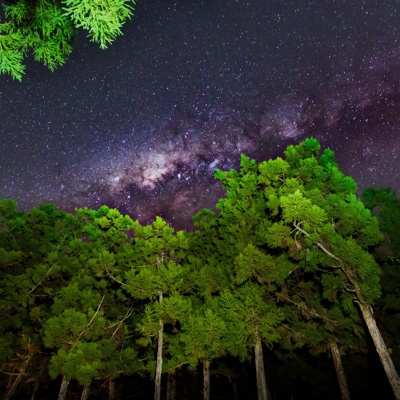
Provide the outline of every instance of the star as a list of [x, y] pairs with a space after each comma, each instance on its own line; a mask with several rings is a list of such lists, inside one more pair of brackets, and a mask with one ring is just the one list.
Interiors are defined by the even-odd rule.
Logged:
[[124, 35], [104, 52], [81, 37], [77, 38], [71, 58], [65, 66], [51, 73], [39, 64], [29, 61], [26, 75], [21, 85], [1, 75], [0, 108], [2, 112], [0, 151], [0, 198], [14, 198], [23, 210], [49, 201], [71, 212], [77, 207], [97, 208], [104, 203], [147, 223], [159, 214], [177, 228], [190, 228], [192, 215], [204, 207], [213, 208], [224, 192], [214, 175], [216, 169], [238, 168], [241, 153], [260, 161], [281, 156], [287, 145], [298, 143], [308, 136], [316, 137], [322, 145], [335, 151], [340, 168], [356, 180], [360, 191], [368, 187], [392, 186], [399, 193], [400, 115], [400, 70], [396, 6], [393, 1], [378, 5], [374, 2], [329, 4], [306, 1], [295, 7], [283, 1], [267, 2], [263, 0], [232, 2], [163, 3], [152, 1], [138, 2], [133, 20], [124, 27]]

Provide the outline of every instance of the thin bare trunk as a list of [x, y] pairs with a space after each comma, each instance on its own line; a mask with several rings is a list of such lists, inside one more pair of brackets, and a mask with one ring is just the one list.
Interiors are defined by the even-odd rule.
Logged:
[[[396, 400], [400, 400], [400, 379], [380, 332], [373, 317], [371, 308], [365, 303], [361, 290], [356, 279], [340, 258], [331, 253], [323, 244], [319, 242], [314, 243], [327, 255], [338, 262], [341, 269], [353, 287], [356, 299], [355, 300], [359, 305], [364, 319], [374, 343], [377, 352], [393, 391]], [[294, 225], [298, 231], [302, 232], [305, 236], [310, 237], [310, 234], [300, 227], [300, 223], [294, 224]]]
[[38, 395], [41, 380], [46, 367], [43, 363], [39, 371], [35, 376], [35, 386], [33, 389], [31, 397], [31, 400], [35, 400], [36, 398], [37, 393]]
[[14, 381], [9, 389], [5, 395], [4, 399], [7, 400], [11, 399], [16, 389], [22, 378], [23, 375], [24, 377], [25, 370], [21, 370]]
[[203, 360], [203, 400], [209, 400], [210, 398], [210, 364], [211, 364], [210, 360]]
[[32, 355], [30, 354], [25, 361], [23, 366], [20, 370], [16, 378], [12, 384], [7, 391], [4, 397], [4, 400], [9, 400], [14, 394], [16, 389], [22, 378], [25, 374], [27, 368], [32, 358]]
[[87, 400], [88, 397], [90, 392], [90, 383], [84, 385], [81, 397], [81, 400]]
[[67, 390], [69, 383], [69, 379], [68, 381], [64, 375], [63, 377], [59, 393], [58, 398], [58, 400], [64, 400], [66, 396]]
[[42, 367], [38, 373], [34, 378], [35, 382], [35, 385], [33, 391], [32, 390], [31, 400], [35, 400], [36, 398], [37, 393], [38, 393], [42, 376], [44, 372], [45, 368], [43, 365]]
[[236, 381], [237, 380], [233, 379], [231, 381], [233, 392], [233, 398], [234, 400], [238, 400], [238, 394]]
[[264, 364], [261, 337], [257, 335], [256, 343], [254, 348], [255, 356], [256, 376], [257, 380], [257, 384], [258, 400], [270, 400], [268, 393], [265, 376]]
[[400, 400], [400, 380], [396, 370], [393, 362], [389, 354], [385, 343], [377, 326], [370, 307], [366, 305], [359, 302], [359, 305], [365, 321], [374, 343], [377, 352], [386, 373], [388, 379], [390, 383], [394, 394], [396, 399]]
[[7, 381], [6, 390], [5, 388], [5, 393], [7, 393], [9, 391], [12, 386], [14, 382], [13, 375], [9, 375]]
[[110, 378], [109, 381], [109, 400], [113, 400], [115, 399], [116, 391], [115, 387], [115, 383], [114, 379]]
[[332, 341], [330, 344], [330, 348], [335, 367], [336, 372], [340, 389], [342, 400], [350, 400], [350, 394], [348, 386], [347, 381], [346, 375], [342, 364], [341, 357], [336, 341]]
[[32, 390], [31, 400], [35, 400], [40, 386], [40, 376], [36, 376], [35, 379], [35, 385], [33, 391]]
[[[161, 382], [162, 364], [163, 360], [162, 358], [163, 336], [163, 322], [160, 318], [159, 323], [158, 343], [157, 352], [157, 362], [156, 366], [155, 387], [155, 391], [154, 400], [160, 400], [161, 390]], [[163, 295], [160, 291], [159, 298], [160, 305], [162, 303], [163, 299]]]
[[166, 400], [175, 400], [176, 396], [176, 378], [174, 374], [168, 374], [167, 383], [167, 393]]

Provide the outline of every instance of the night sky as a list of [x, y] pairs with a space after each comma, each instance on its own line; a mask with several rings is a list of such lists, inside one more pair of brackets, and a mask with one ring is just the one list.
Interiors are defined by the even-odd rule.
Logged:
[[192, 214], [205, 207], [212, 208], [224, 192], [213, 176], [215, 169], [237, 168], [241, 152], [260, 161], [281, 155], [288, 144], [295, 144], [312, 135], [335, 152], [340, 168], [355, 179], [359, 188], [390, 186], [400, 192], [400, 6], [398, 1], [355, 0], [297, 1], [276, 0], [216, 0], [192, 1], [138, 0], [134, 17], [124, 26], [124, 35], [106, 50], [101, 50], [80, 34], [74, 44], [74, 51], [66, 64], [52, 73], [42, 65], [30, 60], [22, 84], [6, 76], [0, 76], [0, 198], [14, 198], [23, 210], [49, 201], [70, 212], [76, 207], [97, 208], [104, 203], [146, 223], [159, 214], [177, 228], [189, 227]]

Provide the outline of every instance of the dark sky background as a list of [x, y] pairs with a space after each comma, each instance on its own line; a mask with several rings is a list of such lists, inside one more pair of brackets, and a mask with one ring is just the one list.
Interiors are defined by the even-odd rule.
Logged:
[[215, 168], [238, 168], [240, 154], [244, 153], [260, 161], [281, 155], [288, 144], [295, 144], [310, 136], [316, 137], [323, 146], [334, 150], [341, 169], [356, 180], [359, 188], [391, 186], [400, 192], [400, 7], [398, 1], [361, 1], [211, 0], [138, 0], [134, 17], [124, 26], [124, 35], [104, 52], [81, 35], [76, 40], [73, 53], [66, 65], [52, 73], [40, 64], [29, 60], [22, 84], [4, 76], [0, 76], [0, 198], [14, 198], [23, 210], [49, 201], [68, 211], [85, 206], [93, 208], [106, 204], [146, 223], [159, 214], [178, 228], [187, 227], [194, 213], [205, 207], [212, 208], [223, 192], [213, 176]]

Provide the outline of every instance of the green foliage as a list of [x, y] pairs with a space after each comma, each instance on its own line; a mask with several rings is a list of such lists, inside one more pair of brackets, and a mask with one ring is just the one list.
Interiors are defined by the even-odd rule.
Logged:
[[320, 145], [315, 138], [308, 138], [297, 146], [290, 145], [284, 152], [287, 161], [289, 162], [291, 166], [296, 168], [300, 166], [301, 162], [307, 159], [312, 158], [317, 156], [320, 150]]
[[4, 267], [6, 266], [10, 267], [20, 262], [22, 258], [22, 253], [18, 251], [7, 251], [3, 248], [0, 248], [0, 269], [3, 265]]
[[[366, 350], [365, 333], [356, 304], [377, 304], [383, 315], [398, 313], [397, 275], [398, 201], [390, 192], [367, 192], [367, 202], [374, 214], [356, 198], [354, 181], [340, 172], [332, 151], [326, 150], [320, 156], [320, 147], [316, 139], [309, 139], [297, 146], [289, 146], [284, 157], [259, 163], [242, 155], [240, 171], [217, 171], [216, 175], [226, 190], [226, 196], [218, 201], [216, 213], [207, 209], [195, 214], [195, 232], [177, 232], [160, 217], [145, 226], [105, 206], [97, 210], [77, 209], [74, 215], [58, 210], [49, 203], [26, 213], [17, 211], [15, 201], [0, 200], [0, 310], [2, 321], [0, 328], [0, 369], [18, 373], [25, 359], [33, 359], [35, 364], [48, 366], [51, 377], [64, 376], [85, 385], [96, 379], [116, 378], [122, 374], [154, 373], [156, 363], [155, 352], [159, 335], [163, 335], [164, 371], [172, 373], [185, 364], [193, 371], [200, 362], [214, 360], [229, 354], [242, 360], [252, 357], [254, 345], [260, 337], [269, 349], [278, 350], [279, 357], [294, 357], [303, 348], [316, 356], [328, 351], [333, 339], [343, 351]], [[398, 319], [381, 317], [396, 355]], [[382, 279], [384, 296], [379, 303], [381, 271], [370, 251], [376, 248], [379, 260], [385, 262]], [[28, 379], [34, 373], [34, 366], [23, 375]], [[381, 229], [386, 235], [382, 246], [375, 248], [382, 240]], [[11, 10], [13, 19], [23, 15]]]
[[280, 204], [282, 212], [282, 218], [285, 223], [292, 223], [294, 224], [307, 222], [311, 225], [316, 226], [320, 225], [326, 221], [326, 215], [325, 211], [316, 205], [312, 204], [311, 200], [304, 197], [298, 189], [295, 193], [280, 197]]
[[151, 225], [142, 226], [137, 222], [134, 223], [134, 229], [135, 235], [133, 239], [133, 258], [131, 266], [125, 273], [126, 284], [124, 287], [127, 292], [136, 299], [156, 299], [160, 293], [170, 293], [179, 289], [183, 282], [183, 276], [184, 272], [183, 268], [179, 265], [181, 260], [185, 255], [188, 244], [187, 240], [183, 232], [178, 232], [174, 235], [174, 231], [162, 218], [157, 217]]
[[141, 337], [138, 341], [139, 344], [143, 346], [147, 346], [153, 343], [153, 340], [158, 338], [160, 326], [160, 320], [163, 320], [164, 330], [166, 324], [170, 324], [174, 326], [177, 322], [181, 322], [185, 320], [191, 308], [191, 301], [176, 292], [171, 294], [161, 302], [156, 302], [146, 305], [142, 319], [137, 325], [137, 332], [140, 333]]
[[[220, 214], [211, 225], [212, 215], [208, 215], [207, 226], [217, 227], [219, 234], [229, 246], [235, 268], [233, 272], [236, 294], [245, 287], [252, 287], [254, 291], [262, 289], [269, 293], [268, 299], [278, 301], [288, 323], [275, 326], [275, 332], [281, 336], [280, 343], [287, 349], [307, 346], [313, 354], [329, 351], [329, 340], [339, 340], [342, 349], [364, 349], [364, 330], [355, 307], [355, 300], [372, 304], [380, 297], [379, 279], [380, 269], [368, 251], [382, 240], [376, 219], [355, 196], [356, 186], [353, 180], [340, 172], [332, 151], [327, 149], [320, 156], [320, 144], [311, 138], [296, 146], [289, 146], [284, 157], [257, 164], [242, 156], [240, 171], [217, 172], [216, 176], [227, 191], [226, 197], [217, 203]], [[237, 338], [236, 354], [243, 358], [246, 340], [240, 332], [240, 321], [236, 320], [234, 325]], [[241, 312], [232, 313], [234, 298], [227, 298], [227, 292], [222, 292], [225, 313], [229, 320], [234, 320]], [[248, 315], [254, 315], [255, 309], [247, 309]]]
[[91, 382], [94, 377], [96, 377], [101, 366], [101, 353], [97, 343], [91, 342], [78, 343], [73, 350], [68, 352], [63, 349], [61, 349], [52, 357], [49, 372], [50, 375], [53, 379], [60, 375], [64, 376], [68, 379], [74, 379], [78, 380], [80, 384], [87, 384]]
[[379, 221], [379, 227], [384, 233], [384, 240], [381, 247], [377, 250], [377, 256], [381, 259], [385, 261], [389, 259], [396, 260], [400, 259], [400, 229], [398, 221], [400, 220], [400, 200], [390, 188], [384, 188], [382, 189], [368, 189], [362, 192], [362, 197], [366, 207], [374, 212]]
[[260, 287], [254, 287], [254, 285], [246, 284], [233, 292], [226, 290], [222, 291], [217, 301], [218, 308], [221, 316], [227, 325], [226, 335], [225, 339], [228, 352], [243, 359], [247, 358], [255, 345], [257, 336], [260, 335], [265, 343], [269, 346], [278, 341], [280, 337], [276, 329], [283, 320], [284, 316], [281, 310], [276, 307], [273, 302], [269, 304], [263, 300], [264, 290]]
[[189, 312], [186, 318], [182, 322], [180, 333], [176, 336], [175, 341], [171, 343], [171, 347], [170, 352], [173, 359], [168, 363], [173, 367], [184, 362], [188, 363], [189, 369], [194, 371], [197, 367], [200, 360], [210, 360], [224, 356], [226, 352], [225, 345], [225, 339], [227, 332], [227, 325], [220, 316], [218, 311], [214, 311], [205, 305], [201, 307], [197, 307]]
[[24, 43], [24, 37], [22, 32], [13, 32], [13, 28], [11, 23], [0, 24], [0, 74], [10, 74], [15, 80], [21, 81], [26, 67], [22, 64], [24, 57], [22, 50]]
[[[42, 205], [26, 214], [15, 211], [16, 203], [3, 200], [0, 204], [0, 255], [4, 256], [0, 261], [3, 267], [0, 308], [2, 315], [8, 315], [0, 331], [6, 339], [12, 331], [13, 342], [7, 344], [24, 357], [29, 353], [36, 364], [48, 364], [50, 359], [47, 347], [52, 349], [50, 373], [53, 377], [63, 374], [84, 384], [92, 379], [103, 375], [115, 377], [121, 374], [137, 372], [140, 368], [135, 350], [131, 346], [134, 340], [126, 338], [128, 321], [133, 312], [124, 302], [125, 298], [115, 287], [115, 282], [107, 271], [117, 267], [117, 249], [123, 250], [128, 243], [126, 230], [134, 225], [128, 217], [106, 207], [97, 211], [77, 210], [77, 217], [58, 210], [52, 205]], [[17, 350], [19, 337], [31, 340], [35, 337], [40, 337], [36, 345]], [[13, 368], [18, 369], [18, 364], [14, 361]], [[4, 355], [8, 351], [5, 346]]]
[[285, 179], [289, 170], [289, 164], [281, 158], [279, 157], [274, 160], [265, 161], [259, 164], [258, 168], [260, 173], [259, 179], [259, 183], [263, 183], [267, 185], [280, 185]]
[[282, 285], [289, 274], [295, 267], [293, 263], [291, 262], [283, 255], [277, 257], [263, 252], [252, 244], [250, 244], [235, 258], [235, 281], [237, 284], [241, 284], [254, 278], [258, 282], [262, 284], [268, 284], [268, 290], [276, 290], [276, 285]]
[[63, 65], [72, 49], [70, 43], [73, 36], [74, 28], [71, 22], [63, 12], [59, 4], [49, 0], [40, 0], [35, 5], [25, 0], [20, 0], [15, 3], [4, 6], [6, 18], [10, 21], [2, 25], [4, 34], [3, 39], [9, 42], [9, 48], [13, 49], [14, 58], [10, 64], [14, 67], [8, 71], [1, 71], [10, 73], [16, 79], [21, 80], [24, 69], [22, 61], [28, 50], [32, 49], [35, 60], [42, 62], [52, 71], [58, 66]]
[[64, 0], [60, 1], [52, 0], [40, 0], [33, 2], [26, 0], [17, 0], [3, 6], [7, 22], [0, 24], [0, 74], [8, 73], [15, 79], [21, 81], [25, 68], [22, 61], [31, 50], [35, 60], [43, 63], [52, 71], [65, 63], [72, 50], [71, 42], [76, 34], [77, 29], [81, 28], [87, 31], [91, 41], [98, 43], [102, 49], [106, 49], [108, 44], [112, 43], [122, 33], [121, 29], [127, 19], [131, 17], [133, 9], [128, 0]]
[[291, 231], [292, 231], [291, 227], [287, 226], [283, 221], [280, 221], [275, 223], [266, 231], [265, 236], [266, 242], [271, 248], [284, 247], [290, 247], [296, 242], [291, 236]]
[[382, 291], [382, 295], [375, 308], [375, 313], [379, 326], [383, 328], [382, 334], [387, 344], [392, 350], [392, 358], [397, 368], [400, 368], [400, 339], [398, 334], [400, 331], [399, 294], [400, 296], [400, 227], [399, 223], [400, 217], [400, 199], [390, 188], [376, 189], [366, 189], [362, 194], [363, 200], [365, 204], [377, 217], [379, 222], [379, 226], [384, 235], [384, 240], [379, 247], [374, 248], [374, 255], [378, 260], [382, 267], [381, 283]]
[[100, 48], [106, 49], [108, 44], [112, 43], [118, 36], [122, 34], [121, 28], [128, 18], [132, 15], [133, 7], [129, 5], [130, 1], [126, 0], [63, 0], [65, 14], [70, 17], [76, 28], [81, 27], [89, 32], [92, 41], [100, 44]]

